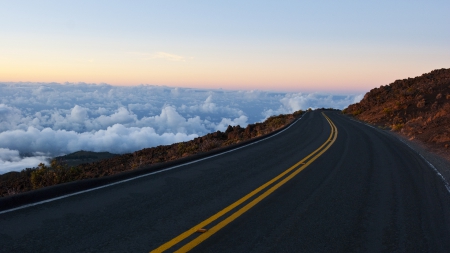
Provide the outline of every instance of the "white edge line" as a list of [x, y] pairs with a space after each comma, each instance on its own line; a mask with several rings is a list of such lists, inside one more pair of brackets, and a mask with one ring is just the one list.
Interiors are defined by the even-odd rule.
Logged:
[[446, 188], [449, 193], [450, 193], [450, 185], [445, 178], [432, 163], [427, 160], [424, 156], [417, 151], [413, 149], [410, 145], [402, 140], [403, 139], [397, 138], [406, 145], [412, 150], [418, 154], [436, 173], [442, 180], [443, 181]]
[[[403, 143], [420, 156], [435, 172], [441, 179], [443, 181], [444, 185], [449, 193], [450, 193], [450, 184], [434, 165], [430, 162], [420, 153], [413, 148], [407, 143], [403, 140], [397, 137], [397, 139]], [[363, 124], [367, 126], [378, 130], [377, 128], [370, 125], [364, 122], [361, 122], [350, 118], [350, 120], [351, 120], [358, 123]]]
[[130, 181], [144, 177], [156, 174], [175, 169], [176, 168], [188, 165], [219, 156], [225, 154], [244, 148], [269, 139], [289, 129], [306, 115], [306, 111], [301, 117], [292, 123], [286, 128], [277, 133], [260, 140], [253, 142], [237, 148], [203, 158], [193, 161], [174, 166], [164, 169], [152, 172], [142, 175], [123, 180], [101, 186], [84, 190], [69, 194], [37, 202], [1, 211], [0, 210], [0, 214], [2, 214], [22, 209], [50, 202], [85, 193], [112, 186]]

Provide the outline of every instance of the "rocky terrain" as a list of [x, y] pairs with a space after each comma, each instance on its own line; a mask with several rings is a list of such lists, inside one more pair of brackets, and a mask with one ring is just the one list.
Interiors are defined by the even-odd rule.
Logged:
[[[54, 158], [49, 166], [42, 164], [35, 168], [29, 168], [25, 169], [20, 172], [11, 172], [0, 175], [0, 197], [8, 196], [48, 186], [79, 180], [102, 177], [136, 169], [151, 166], [152, 164], [161, 163], [216, 149], [264, 135], [274, 131], [290, 123], [301, 115], [303, 111], [298, 111], [291, 114], [274, 116], [270, 117], [262, 123], [250, 124], [245, 128], [238, 126], [229, 126], [225, 132], [217, 131], [187, 142], [175, 143], [176, 144], [148, 148], [127, 154], [119, 155], [115, 155], [107, 153], [97, 153], [82, 151], [76, 152], [67, 156]], [[95, 162], [85, 163], [74, 165], [82, 161], [89, 161], [89, 159], [98, 159], [105, 158]]]
[[366, 122], [385, 128], [389, 128], [407, 137], [411, 140], [415, 140], [421, 142], [429, 148], [439, 153], [448, 159], [449, 155], [450, 135], [450, 69], [438, 69], [414, 78], [410, 78], [396, 81], [390, 84], [376, 88], [365, 94], [364, 98], [358, 103], [350, 105], [344, 112], [353, 115], [357, 118]]

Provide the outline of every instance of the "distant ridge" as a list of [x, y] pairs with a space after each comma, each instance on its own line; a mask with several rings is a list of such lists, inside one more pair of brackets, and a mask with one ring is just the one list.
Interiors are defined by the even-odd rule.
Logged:
[[111, 158], [119, 155], [106, 152], [95, 152], [80, 150], [82, 151], [79, 151], [62, 156], [55, 157], [54, 159], [55, 159], [62, 163], [66, 164], [71, 167], [79, 165], [85, 163], [89, 163], [101, 161], [101, 160]]
[[436, 148], [448, 154], [450, 149], [450, 69], [438, 69], [417, 77], [400, 80], [397, 80], [389, 85], [381, 86], [368, 92], [360, 102], [349, 106], [344, 111], [344, 113], [350, 114], [361, 120], [397, 131], [411, 139], [416, 139], [430, 147]]

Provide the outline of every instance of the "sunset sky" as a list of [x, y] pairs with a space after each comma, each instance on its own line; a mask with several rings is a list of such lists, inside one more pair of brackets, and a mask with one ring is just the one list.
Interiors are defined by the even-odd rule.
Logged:
[[184, 87], [287, 91], [301, 91], [360, 92], [389, 83], [397, 79], [417, 76], [435, 69], [450, 67], [450, 1], [352, 1], [220, 1], [127, 1], [24, 1], [2, 1], [0, 11], [0, 82], [69, 82], [106, 83], [114, 85], [133, 85], [146, 84]]

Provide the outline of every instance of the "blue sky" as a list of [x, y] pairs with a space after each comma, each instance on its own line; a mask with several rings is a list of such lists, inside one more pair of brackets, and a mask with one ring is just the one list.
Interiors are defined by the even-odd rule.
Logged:
[[4, 1], [0, 10], [0, 81], [66, 82], [108, 83], [114, 85], [154, 84], [184, 87], [297, 91], [320, 91], [361, 92], [402, 78], [413, 77], [437, 68], [448, 68], [450, 64], [449, 1], [441, 1], [225, 1]]

